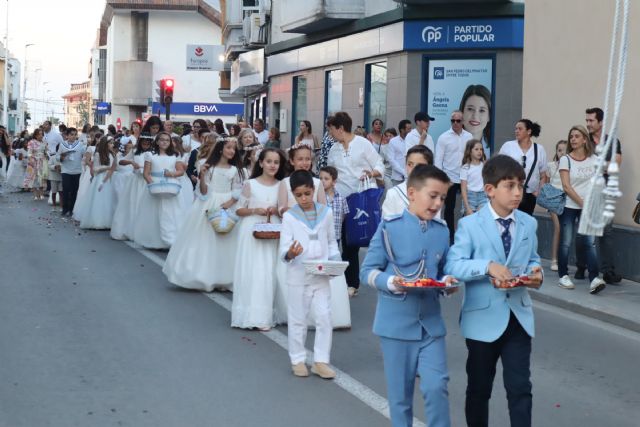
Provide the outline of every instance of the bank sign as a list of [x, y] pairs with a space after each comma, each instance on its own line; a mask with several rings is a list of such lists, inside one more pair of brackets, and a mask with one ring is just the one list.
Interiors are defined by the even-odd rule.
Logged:
[[96, 114], [100, 115], [104, 115], [111, 114], [111, 103], [107, 102], [98, 102], [96, 105]]
[[495, 18], [493, 19], [441, 20], [433, 21], [405, 21], [404, 26], [404, 50], [437, 50], [519, 48], [523, 48], [524, 30], [524, 18]]
[[[227, 116], [244, 115], [244, 104], [238, 103], [186, 103], [176, 102], [171, 104], [171, 115], [192, 115], [215, 116]], [[160, 115], [165, 113], [165, 108], [155, 101], [152, 106], [154, 115], [160, 111]]]

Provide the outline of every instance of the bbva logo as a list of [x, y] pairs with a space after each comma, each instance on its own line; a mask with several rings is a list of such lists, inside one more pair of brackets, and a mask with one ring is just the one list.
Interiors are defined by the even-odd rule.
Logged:
[[199, 113], [205, 113], [218, 112], [216, 105], [196, 104], [195, 104], [193, 108], [195, 113], [201, 112]]
[[437, 43], [441, 39], [442, 35], [442, 27], [426, 26], [422, 32], [422, 38], [423, 42], [428, 43]]

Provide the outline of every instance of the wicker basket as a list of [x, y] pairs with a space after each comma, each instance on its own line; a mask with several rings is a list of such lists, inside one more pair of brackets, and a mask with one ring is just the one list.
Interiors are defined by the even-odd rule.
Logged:
[[206, 210], [205, 213], [206, 217], [214, 231], [221, 234], [225, 234], [231, 232], [235, 225], [236, 225], [237, 219], [234, 215], [230, 214], [226, 209], [216, 209], [212, 210]]
[[164, 198], [169, 198], [176, 197], [179, 193], [181, 189], [181, 185], [178, 183], [172, 182], [166, 181], [160, 181], [147, 184], [147, 187], [151, 195], [155, 197]]
[[257, 239], [272, 240], [280, 238], [281, 224], [275, 224], [270, 222], [271, 216], [268, 212], [266, 223], [255, 223], [253, 230], [253, 236]]
[[307, 274], [317, 275], [334, 277], [342, 275], [346, 269], [348, 267], [349, 263], [345, 261], [316, 260], [308, 260], [302, 262]]

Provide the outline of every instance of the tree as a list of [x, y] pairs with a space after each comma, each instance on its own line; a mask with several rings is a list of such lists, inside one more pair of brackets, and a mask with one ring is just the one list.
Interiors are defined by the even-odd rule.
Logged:
[[80, 128], [86, 123], [89, 123], [90, 117], [90, 110], [88, 101], [85, 98], [78, 103], [77, 110], [78, 114], [80, 117], [80, 122], [75, 125]]

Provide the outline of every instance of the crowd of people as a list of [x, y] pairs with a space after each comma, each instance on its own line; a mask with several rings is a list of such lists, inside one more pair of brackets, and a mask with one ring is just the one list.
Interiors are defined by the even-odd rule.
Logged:
[[[408, 293], [405, 282], [424, 277], [445, 281], [453, 293], [457, 279], [467, 284], [460, 323], [469, 348], [466, 414], [469, 419], [486, 420], [496, 361], [502, 356], [511, 417], [520, 420], [515, 425], [530, 425], [531, 399], [529, 364], [534, 317], [526, 287], [539, 288], [542, 278], [533, 211], [541, 188], [548, 183], [567, 194], [561, 214], [552, 213], [554, 232], [551, 269], [559, 273], [559, 286], [568, 290], [576, 287], [568, 275], [569, 252], [596, 162], [596, 147], [606, 139], [602, 134], [603, 110], [586, 109], [586, 126], [571, 126], [566, 140], [559, 141], [550, 163], [543, 146], [535, 142], [542, 130], [538, 124], [524, 117], [515, 124], [515, 140], [505, 142], [491, 157], [485, 133], [478, 136], [463, 129], [463, 111], [452, 111], [450, 129], [435, 139], [427, 132], [432, 118], [425, 112], [416, 113], [413, 121], [401, 120], [396, 131], [375, 118], [368, 133], [361, 127], [354, 128], [350, 115], [340, 111], [328, 117], [322, 139], [314, 134], [310, 121], [303, 121], [290, 149], [284, 151], [277, 128], [266, 129], [262, 119], [255, 119], [251, 130], [244, 121], [230, 126], [197, 119], [178, 136], [174, 124], [152, 115], [143, 125], [136, 121], [123, 133], [110, 127], [105, 134], [96, 126], [53, 130], [50, 121], [10, 143], [4, 130], [0, 135], [5, 186], [18, 191], [31, 191], [35, 200], [43, 200], [47, 191], [54, 210], [77, 221], [82, 229], [109, 230], [112, 239], [129, 240], [146, 249], [169, 250], [162, 272], [175, 286], [208, 292], [232, 291], [231, 327], [266, 331], [279, 324], [289, 324], [289, 357], [295, 376], [308, 377], [304, 346], [308, 325], [316, 326], [313, 373], [328, 379], [336, 376], [329, 365], [332, 329], [351, 327], [350, 298], [357, 296], [361, 282], [380, 290], [373, 332], [381, 337], [393, 425], [411, 425], [414, 380], [419, 373], [429, 425], [449, 426], [444, 326], [437, 299], [442, 292]], [[383, 220], [372, 240], [363, 265], [359, 261], [360, 246], [348, 240], [348, 221], [350, 196], [374, 188], [383, 189], [380, 205]], [[595, 237], [576, 235], [577, 279], [588, 273], [592, 295], [621, 280], [606, 249], [611, 237], [609, 227], [600, 239], [601, 253], [597, 253]], [[304, 260], [347, 261], [345, 275], [312, 275], [305, 271]], [[616, 161], [622, 160], [619, 143]]]

